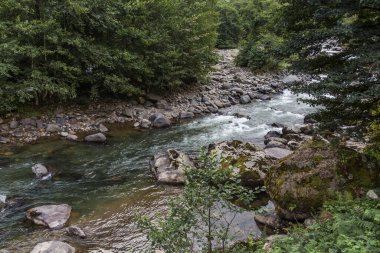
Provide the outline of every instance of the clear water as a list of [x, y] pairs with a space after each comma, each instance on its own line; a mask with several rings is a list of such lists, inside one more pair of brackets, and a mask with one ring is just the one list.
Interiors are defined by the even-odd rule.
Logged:
[[[225, 110], [226, 115], [212, 115], [186, 122], [183, 124], [166, 129], [142, 131], [130, 129], [112, 131], [107, 145], [91, 145], [83, 143], [75, 143], [64, 141], [52, 141], [24, 147], [14, 150], [14, 154], [7, 152], [0, 153], [0, 194], [11, 196], [18, 196], [23, 199], [22, 206], [0, 214], [0, 249], [5, 248], [12, 252], [28, 252], [37, 242], [63, 238], [83, 252], [139, 252], [147, 246], [144, 234], [136, 228], [135, 218], [144, 215], [153, 216], [163, 211], [168, 198], [178, 193], [180, 189], [172, 187], [156, 186], [155, 181], [150, 172], [147, 163], [150, 157], [157, 152], [171, 148], [187, 151], [196, 150], [209, 143], [235, 139], [250, 141], [262, 146], [265, 133], [273, 129], [270, 125], [275, 122], [287, 124], [302, 123], [305, 115], [314, 110], [306, 105], [297, 102], [297, 97], [287, 90], [270, 101], [258, 102], [243, 106], [235, 106]], [[61, 232], [52, 232], [45, 229], [36, 228], [25, 222], [24, 211], [31, 207], [50, 203], [66, 203], [74, 207], [70, 223], [80, 225], [90, 236], [84, 240], [65, 238]], [[52, 181], [40, 181], [35, 179], [30, 168], [36, 163], [44, 163], [55, 172]], [[236, 112], [248, 115], [251, 119], [228, 116]]]

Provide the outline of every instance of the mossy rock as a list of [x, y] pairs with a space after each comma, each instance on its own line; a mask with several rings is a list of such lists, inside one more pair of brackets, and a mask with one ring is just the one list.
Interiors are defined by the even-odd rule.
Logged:
[[338, 192], [349, 192], [355, 195], [363, 192], [367, 189], [376, 187], [380, 185], [380, 172], [378, 160], [368, 155], [360, 153], [342, 146], [335, 146], [319, 141], [312, 141], [306, 143], [298, 150], [293, 154], [282, 160], [277, 164], [271, 168], [265, 180], [266, 187], [269, 194], [276, 204], [278, 213], [282, 218], [289, 219], [304, 219], [310, 216], [312, 212], [319, 209], [325, 200], [332, 198]]
[[267, 171], [272, 164], [271, 161], [266, 158], [265, 152], [258, 147], [251, 143], [247, 142], [246, 143], [238, 140], [233, 140], [210, 145], [208, 151], [212, 153], [215, 152], [220, 155], [223, 159], [222, 167], [226, 168], [231, 166], [234, 168], [235, 172], [239, 174], [243, 185], [248, 187], [253, 188], [259, 187], [264, 185], [264, 180]]

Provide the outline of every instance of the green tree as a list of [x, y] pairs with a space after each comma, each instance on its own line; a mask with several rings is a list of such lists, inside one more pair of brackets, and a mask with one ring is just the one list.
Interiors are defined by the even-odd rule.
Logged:
[[199, 166], [186, 172], [187, 179], [186, 184], [181, 195], [169, 202], [168, 210], [166, 215], [156, 219], [142, 218], [139, 223], [142, 228], [148, 232], [148, 237], [152, 245], [152, 249], [161, 249], [168, 253], [187, 252], [191, 252], [195, 249], [207, 252], [228, 252], [229, 240], [231, 240], [229, 231], [233, 222], [234, 216], [230, 219], [226, 219], [226, 213], [238, 213], [244, 210], [233, 203], [239, 202], [247, 204], [254, 198], [255, 192], [246, 188], [241, 186], [239, 176], [234, 171], [232, 167], [226, 167], [226, 163], [215, 154], [207, 154], [203, 152], [200, 158]]

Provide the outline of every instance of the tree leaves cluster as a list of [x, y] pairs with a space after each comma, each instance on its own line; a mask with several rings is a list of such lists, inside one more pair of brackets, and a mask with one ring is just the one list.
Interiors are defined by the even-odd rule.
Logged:
[[140, 93], [149, 90], [165, 90], [191, 84], [204, 77], [215, 60], [213, 49], [216, 42], [217, 16], [214, 0], [181, 1], [177, 0], [59, 0], [46, 1], [42, 0], [5, 0], [0, 2], [0, 112], [10, 111], [25, 103], [33, 103], [38, 104], [75, 99], [76, 97], [93, 98], [104, 96], [121, 96]]
[[380, 98], [380, 83], [379, 79], [380, 67], [380, 0], [351, 0], [345, 1], [335, 0], [331, 1], [317, 0], [313, 1], [293, 0], [286, 0], [270, 1], [262, 0], [261, 3], [278, 2], [271, 5], [263, 6], [267, 13], [272, 13], [272, 15], [265, 15], [262, 24], [253, 31], [251, 36], [243, 46], [238, 62], [243, 66], [247, 66], [255, 70], [279, 67], [284, 62], [294, 70], [316, 75], [321, 74], [328, 76], [319, 83], [303, 84], [296, 85], [294, 91], [311, 95], [310, 99], [304, 100], [309, 104], [323, 108], [313, 116], [325, 125], [327, 129], [335, 130], [342, 126], [365, 130], [370, 123], [376, 120], [377, 115], [371, 114], [371, 110], [375, 110]]

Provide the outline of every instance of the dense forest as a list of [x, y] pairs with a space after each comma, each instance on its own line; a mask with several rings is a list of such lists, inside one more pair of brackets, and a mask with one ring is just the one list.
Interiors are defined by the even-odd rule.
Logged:
[[[378, 252], [380, 245], [380, 204], [378, 196], [380, 184], [379, 164], [380, 158], [380, 0], [102, 0], [0, 0], [0, 116], [11, 122], [27, 107], [39, 112], [41, 108], [114, 101], [133, 101], [142, 106], [171, 111], [166, 100], [160, 105], [162, 98], [219, 82], [220, 76], [210, 78], [209, 74], [220, 60], [219, 70], [226, 67], [226, 58], [219, 60], [217, 52], [236, 49], [234, 66], [257, 76], [272, 74], [282, 77], [290, 74], [310, 78], [308, 83], [299, 78], [284, 88], [301, 95], [299, 101], [315, 109], [301, 130], [274, 123], [283, 133], [268, 132], [265, 145], [272, 141], [292, 153], [275, 164], [257, 154], [261, 152], [258, 148], [235, 141], [228, 144], [235, 149], [247, 149], [248, 155], [218, 159], [212, 155], [218, 146], [210, 146], [194, 164], [180, 152], [168, 151], [166, 160], [174, 159], [176, 166], [184, 166], [178, 160], [183, 159], [192, 166], [200, 164], [200, 170], [187, 170], [182, 197], [169, 202], [169, 214], [156, 223], [143, 216], [139, 221], [140, 227], [147, 232], [153, 246], [166, 252], [193, 252], [184, 250], [194, 246], [187, 236], [193, 233], [199, 219], [210, 225], [211, 210], [217, 202], [229, 209], [250, 204], [259, 195], [266, 190], [274, 201], [282, 204], [282, 218], [293, 221], [274, 233], [287, 234], [267, 249], [263, 241], [250, 238], [229, 248], [223, 239], [229, 231], [219, 230], [213, 237], [210, 227], [205, 236], [204, 252]], [[323, 169], [308, 173], [309, 178], [301, 185], [310, 187], [310, 193], [317, 189], [324, 195], [314, 202], [292, 202], [288, 199], [309, 192], [301, 188], [294, 196], [284, 195], [276, 187], [301, 179], [290, 178], [292, 173], [311, 168]], [[249, 161], [249, 155], [271, 165], [260, 184], [248, 189], [232, 167]], [[185, 101], [192, 106], [192, 111], [182, 111], [173, 118], [194, 118], [195, 108], [204, 102], [207, 112], [215, 113], [226, 105], [202, 96]], [[229, 105], [246, 104], [252, 100], [269, 100], [269, 92], [263, 91], [264, 96], [251, 95], [238, 88], [231, 88], [227, 98]], [[167, 126], [172, 124], [161, 112], [139, 118], [136, 127], [147, 123], [147, 128], [158, 125]], [[307, 218], [288, 215], [306, 210], [309, 206], [313, 206], [314, 224], [306, 227], [300, 225]], [[365, 144], [365, 148], [356, 153], [338, 145], [351, 140]], [[123, 109], [116, 117], [136, 119]], [[213, 243], [219, 239], [223, 240], [223, 250], [213, 248]], [[61, 132], [64, 127], [54, 125], [52, 132]], [[331, 184], [322, 183], [325, 176], [332, 180]], [[303, 164], [287, 173], [296, 162]], [[271, 89], [275, 90], [277, 84], [270, 83]], [[288, 146], [290, 142], [297, 146], [293, 149]], [[297, 188], [302, 183], [295, 183], [293, 188]], [[235, 102], [233, 94], [240, 96]], [[334, 198], [327, 189], [334, 191]], [[331, 167], [339, 168], [331, 173]]]

